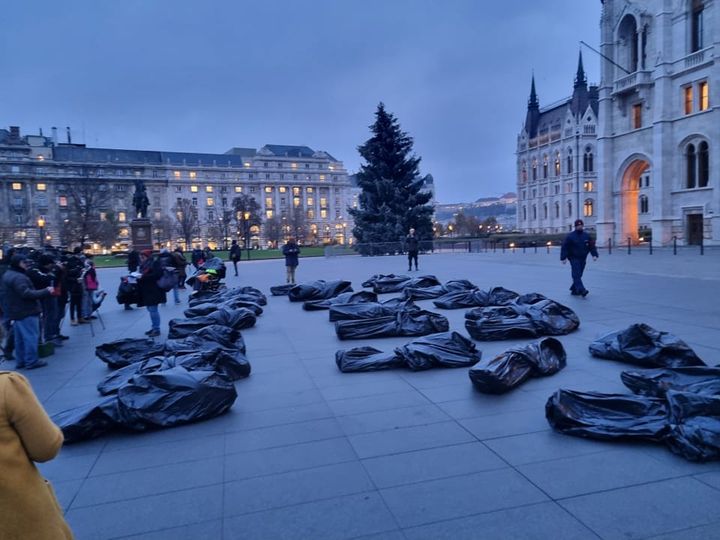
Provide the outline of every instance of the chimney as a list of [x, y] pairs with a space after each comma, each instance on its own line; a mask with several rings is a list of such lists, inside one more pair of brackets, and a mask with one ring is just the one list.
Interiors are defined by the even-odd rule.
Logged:
[[19, 126], [10, 126], [10, 138], [16, 140], [20, 138], [20, 130]]
[[67, 139], [67, 143], [69, 144], [72, 144], [70, 127], [68, 125], [66, 128]]
[[57, 127], [52, 127], [51, 130], [52, 135], [51, 138], [53, 144], [57, 144]]
[[39, 129], [39, 136], [42, 137], [43, 135], [43, 131], [41, 126]]

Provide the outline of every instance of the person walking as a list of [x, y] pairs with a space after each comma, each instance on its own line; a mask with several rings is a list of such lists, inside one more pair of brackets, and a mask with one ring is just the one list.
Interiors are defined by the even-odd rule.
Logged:
[[70, 311], [71, 325], [76, 326], [79, 324], [89, 322], [83, 318], [82, 314], [83, 284], [84, 263], [80, 246], [73, 249], [73, 255], [69, 258], [66, 267], [66, 287], [70, 296]]
[[0, 370], [0, 470], [3, 478], [0, 484], [0, 537], [9, 539], [72, 540], [73, 535], [63, 516], [62, 510], [49, 483], [43, 478], [34, 462], [46, 462], [57, 456], [63, 444], [63, 433], [50, 419], [35, 395], [27, 379], [18, 373]]
[[415, 270], [418, 271], [418, 256], [419, 242], [414, 228], [409, 228], [409, 234], [405, 238], [405, 245], [408, 255], [408, 271], [412, 271], [412, 264], [414, 260], [415, 266]]
[[572, 295], [579, 295], [585, 297], [589, 292], [585, 287], [582, 280], [588, 254], [592, 255], [593, 260], [597, 260], [599, 256], [596, 247], [595, 242], [589, 234], [584, 231], [584, 223], [581, 219], [577, 219], [574, 223], [574, 231], [568, 234], [562, 244], [560, 258], [564, 265], [569, 259], [571, 267], [572, 284], [570, 290]]
[[238, 276], [237, 264], [241, 257], [241, 249], [236, 240], [232, 240], [232, 241], [229, 253], [231, 262], [232, 261], [235, 273], [235, 276]]
[[287, 276], [285, 281], [289, 284], [295, 284], [295, 272], [299, 262], [299, 258], [300, 250], [294, 238], [291, 237], [283, 247], [283, 253], [285, 257], [286, 270]]
[[178, 245], [172, 253], [173, 258], [178, 272], [178, 288], [181, 290], [186, 290], [185, 283], [187, 277], [186, 268], [188, 264], [182, 250]]
[[138, 280], [138, 287], [140, 300], [138, 304], [139, 307], [145, 306], [150, 316], [152, 328], [145, 334], [151, 337], [156, 337], [160, 335], [160, 318], [158, 306], [167, 302], [167, 298], [166, 293], [157, 285], [157, 281], [162, 277], [163, 273], [161, 264], [158, 258], [153, 257], [152, 251], [148, 249], [141, 252], [140, 257], [140, 266], [139, 271], [141, 275]]
[[41, 306], [39, 300], [50, 296], [54, 290], [52, 286], [36, 290], [26, 273], [29, 265], [23, 255], [14, 255], [11, 260], [10, 267], [3, 275], [0, 290], [0, 294], [3, 298], [3, 306], [7, 311], [6, 315], [12, 322], [15, 344], [16, 368], [20, 369], [24, 368], [31, 369], [47, 366], [47, 362], [39, 359], [38, 352]]

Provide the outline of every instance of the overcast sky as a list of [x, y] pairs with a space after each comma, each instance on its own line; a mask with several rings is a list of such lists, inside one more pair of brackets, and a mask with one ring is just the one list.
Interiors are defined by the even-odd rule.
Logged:
[[[580, 39], [598, 48], [600, 0], [336, 0], [204, 0], [70, 0], [24, 0], [3, 3], [0, 45], [0, 127], [19, 124], [24, 132], [72, 127], [74, 142], [85, 142], [88, 146], [221, 153], [233, 146], [259, 147], [265, 144], [296, 144], [329, 151], [353, 173], [361, 164], [356, 147], [368, 138], [376, 104], [382, 100], [414, 139], [422, 173], [433, 173], [439, 202], [469, 201], [514, 190], [514, 147], [525, 116], [531, 74], [534, 69], [541, 107], [571, 95]], [[583, 51], [589, 81], [599, 80], [599, 62], [594, 52]]]

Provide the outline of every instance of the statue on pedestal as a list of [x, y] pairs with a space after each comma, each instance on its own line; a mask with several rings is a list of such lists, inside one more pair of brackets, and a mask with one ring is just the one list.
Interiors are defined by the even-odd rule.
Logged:
[[135, 181], [135, 191], [133, 197], [133, 204], [136, 210], [137, 218], [147, 218], [147, 209], [149, 205], [149, 201], [144, 183], [140, 178]]

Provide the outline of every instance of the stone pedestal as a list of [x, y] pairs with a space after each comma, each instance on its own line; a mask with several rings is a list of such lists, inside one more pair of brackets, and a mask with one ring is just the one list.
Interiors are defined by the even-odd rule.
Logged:
[[137, 218], [132, 220], [130, 224], [131, 234], [131, 249], [138, 251], [142, 251], [148, 249], [153, 249], [152, 234], [152, 225], [150, 219], [144, 218]]

